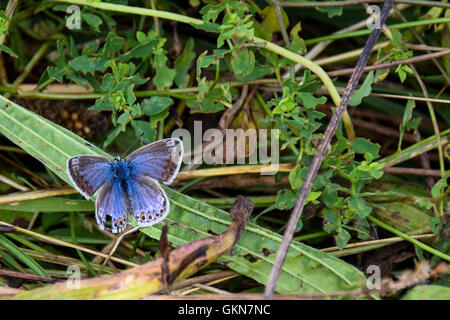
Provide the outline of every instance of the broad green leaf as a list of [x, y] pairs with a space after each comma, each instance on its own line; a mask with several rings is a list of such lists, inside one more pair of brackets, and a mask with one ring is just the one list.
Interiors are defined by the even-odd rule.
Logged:
[[188, 71], [191, 66], [192, 62], [196, 56], [195, 52], [193, 51], [194, 47], [194, 40], [191, 38], [189, 38], [185, 45], [183, 52], [174, 62], [174, 68], [176, 73], [174, 80], [176, 84], [179, 88], [184, 88], [188, 85], [189, 76]]
[[367, 203], [361, 196], [355, 195], [353, 196], [352, 196], [348, 203], [351, 208], [350, 207], [351, 210], [357, 212], [355, 213], [361, 217], [361, 218], [365, 218], [371, 213], [373, 208], [369, 205]]
[[99, 26], [103, 23], [102, 19], [98, 16], [91, 13], [81, 13], [81, 15], [82, 19], [90, 25], [96, 32], [100, 32]]
[[155, 115], [160, 113], [165, 110], [174, 103], [171, 97], [165, 97], [153, 96], [153, 97], [143, 100], [141, 104], [141, 109], [144, 114], [149, 115]]
[[153, 82], [159, 90], [160, 89], [168, 88], [172, 85], [176, 72], [174, 69], [171, 69], [166, 66], [167, 58], [168, 57], [164, 54], [159, 54], [155, 56], [154, 61], [154, 65], [153, 65], [156, 70], [156, 74], [154, 78], [153, 77]]
[[373, 143], [366, 139], [362, 138], [356, 138], [355, 140], [351, 142], [352, 149], [357, 153], [362, 154], [368, 153], [372, 155], [373, 159], [377, 158], [380, 147], [380, 145], [375, 143]]
[[96, 70], [96, 66], [97, 64], [95, 60], [91, 59], [86, 56], [82, 55], [84, 56], [79, 56], [69, 61], [69, 64], [74, 70], [82, 72], [83, 74], [87, 74], [89, 73], [93, 75]]
[[325, 103], [327, 99], [323, 96], [319, 98], [314, 97], [311, 93], [307, 92], [299, 92], [298, 95], [302, 100], [304, 106], [308, 108], [314, 108], [318, 105], [323, 104]]
[[107, 55], [116, 53], [117, 52], [121, 49], [125, 42], [124, 38], [119, 37], [114, 33], [110, 32], [107, 37], [105, 41], [105, 44], [103, 48], [103, 55], [107, 56]]
[[318, 7], [317, 9], [322, 12], [324, 12], [328, 14], [328, 18], [331, 18], [335, 16], [341, 16], [343, 12], [343, 7], [341, 6], [337, 6], [335, 7]]
[[59, 212], [63, 211], [67, 212], [94, 211], [94, 204], [92, 201], [82, 200], [69, 199], [60, 197], [50, 197], [52, 198], [47, 198], [32, 200], [30, 200], [3, 205], [0, 205], [0, 211], [5, 210], [17, 211], [24, 212], [36, 212], [38, 208], [39, 212]]
[[141, 136], [142, 134], [142, 139], [148, 142], [153, 142], [155, 137], [156, 131], [151, 125], [149, 121], [137, 120], [133, 120], [131, 123], [132, 127], [134, 128], [136, 132], [136, 136]]
[[403, 232], [419, 232], [423, 233], [430, 232], [430, 221], [431, 217], [424, 212], [424, 210], [420, 210], [405, 202], [394, 202], [390, 203], [386, 203], [374, 205], [376, 215], [379, 219], [388, 224]]
[[405, 300], [450, 300], [450, 288], [444, 286], [438, 285], [421, 285], [415, 287], [408, 291], [409, 292], [400, 299]]
[[[261, 12], [262, 17], [263, 16], [264, 20], [262, 21], [262, 25], [266, 31], [270, 33], [271, 34], [281, 31], [279, 22], [275, 11], [273, 6], [266, 6]], [[284, 10], [280, 8], [282, 18], [284, 25], [286, 29], [289, 27], [289, 19], [287, 15]]]
[[[76, 135], [0, 96], [0, 132], [43, 163], [64, 181], [70, 183], [65, 168], [65, 163], [69, 157], [81, 154], [108, 156], [102, 151]], [[282, 268], [281, 274], [276, 290], [281, 293], [303, 293], [326, 292], [355, 289], [365, 287], [365, 278], [361, 271], [349, 264], [331, 255], [298, 242], [293, 241], [290, 246], [286, 261]], [[177, 222], [188, 226], [197, 232], [174, 224], [169, 229], [169, 241], [178, 246], [208, 236], [212, 233], [219, 233], [225, 231], [231, 223], [229, 213], [165, 187], [166, 191], [171, 202], [171, 210], [168, 216], [168, 221]], [[230, 268], [263, 284], [267, 283], [279, 247], [282, 240], [282, 236], [250, 222], [240, 240], [236, 245], [235, 254], [221, 257], [219, 261], [225, 264]], [[161, 225], [141, 229], [141, 231], [159, 240]]]
[[234, 72], [237, 79], [240, 80], [252, 73], [253, 69], [255, 65], [255, 56], [252, 50], [243, 50], [243, 51], [236, 55], [231, 58], [231, 65], [233, 72]]

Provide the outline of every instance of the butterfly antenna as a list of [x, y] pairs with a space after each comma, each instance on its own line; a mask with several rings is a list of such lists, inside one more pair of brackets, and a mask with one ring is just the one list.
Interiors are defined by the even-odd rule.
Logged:
[[143, 137], [144, 133], [143, 131], [137, 138], [126, 150], [121, 156], [121, 158], [125, 158], [124, 157], [133, 146]]

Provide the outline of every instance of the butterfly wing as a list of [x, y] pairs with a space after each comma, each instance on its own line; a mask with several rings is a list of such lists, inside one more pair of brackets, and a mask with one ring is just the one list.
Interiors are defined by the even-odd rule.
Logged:
[[168, 138], [166, 139], [160, 140], [145, 146], [131, 153], [127, 159], [128, 164], [134, 176], [146, 176], [159, 181], [166, 185], [170, 185], [177, 175], [181, 165], [183, 154], [183, 145], [180, 139], [174, 138]]
[[90, 199], [105, 183], [112, 182], [113, 177], [112, 172], [112, 161], [106, 158], [102, 157], [86, 155], [82, 155], [69, 158], [66, 166], [68, 175], [73, 185], [79, 193], [81, 193], [86, 199]]
[[135, 176], [129, 183], [129, 191], [131, 198], [133, 213], [134, 217], [140, 226], [150, 226], [158, 223], [164, 219], [168, 215], [170, 208], [170, 204], [166, 194], [157, 181], [147, 176]]
[[127, 211], [126, 203], [124, 200], [124, 191], [122, 186], [119, 181], [115, 181], [111, 182], [108, 182], [102, 186], [96, 200], [95, 211], [96, 221], [102, 230], [108, 230], [114, 233], [119, 233], [125, 230], [127, 223]]

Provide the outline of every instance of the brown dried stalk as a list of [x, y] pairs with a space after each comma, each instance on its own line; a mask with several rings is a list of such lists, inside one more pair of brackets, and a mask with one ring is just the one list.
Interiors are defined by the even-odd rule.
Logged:
[[[362, 53], [358, 61], [354, 71], [348, 83], [341, 101], [327, 128], [319, 145], [316, 153], [313, 159], [303, 185], [301, 189], [295, 206], [291, 214], [282, 242], [278, 251], [276, 259], [266, 287], [264, 297], [268, 299], [272, 298], [281, 270], [283, 264], [285, 260], [289, 246], [301, 215], [308, 195], [310, 191], [315, 178], [324, 158], [325, 152], [335, 133], [349, 102], [352, 95], [362, 75], [363, 70], [367, 63], [371, 52], [380, 34], [381, 29], [373, 29], [369, 37]], [[382, 8], [380, 16], [380, 25], [384, 25], [386, 19], [393, 5], [394, 0], [387, 0]]]
[[[118, 274], [81, 280], [79, 288], [69, 288], [66, 283], [59, 283], [41, 288], [24, 292], [16, 295], [14, 299], [137, 299], [169, 287], [174, 283], [193, 274], [205, 266], [214, 261], [233, 248], [235, 244], [241, 237], [253, 208], [253, 202], [239, 195], [230, 211], [233, 221], [228, 230], [222, 234], [194, 241], [172, 251], [163, 250], [162, 256], [148, 263], [134, 267]], [[165, 232], [161, 243], [165, 243]]]

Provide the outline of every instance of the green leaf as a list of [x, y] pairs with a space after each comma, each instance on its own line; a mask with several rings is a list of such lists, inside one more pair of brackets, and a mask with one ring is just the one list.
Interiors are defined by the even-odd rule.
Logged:
[[141, 109], [143, 113], [150, 116], [158, 114], [165, 110], [173, 104], [173, 99], [169, 97], [164, 97], [154, 96], [150, 98], [148, 98], [143, 100], [141, 104]]
[[102, 50], [104, 56], [106, 56], [114, 54], [120, 51], [125, 43], [125, 39], [122, 38], [117, 36], [114, 32], [110, 32], [106, 38], [105, 43]]
[[291, 45], [289, 49], [294, 52], [301, 55], [305, 54], [307, 48], [304, 40], [299, 36], [299, 32], [301, 31], [301, 23], [299, 22], [292, 28], [290, 32], [291, 38]]
[[[265, 30], [271, 34], [281, 31], [280, 26], [275, 10], [273, 6], [266, 6], [261, 12], [262, 17], [264, 18], [262, 22], [262, 25]], [[285, 28], [287, 29], [289, 26], [289, 19], [285, 11], [281, 8], [280, 7], [281, 14]]]
[[159, 54], [155, 56], [154, 61], [154, 66], [156, 70], [156, 74], [154, 78], [153, 77], [153, 82], [159, 90], [160, 89], [168, 88], [173, 85], [172, 84], [176, 74], [176, 70], [168, 68], [166, 65], [167, 60], [167, 56], [163, 54]]
[[8, 239], [2, 235], [0, 233], [0, 245], [20, 260], [29, 267], [38, 275], [46, 277], [50, 277], [49, 276], [45, 270], [34, 260], [24, 253], [23, 253], [21, 249]]
[[149, 143], [153, 142], [156, 134], [156, 130], [151, 126], [150, 122], [146, 121], [138, 120], [133, 120], [131, 123], [132, 127], [134, 128], [136, 132], [136, 136], [141, 136], [142, 134], [142, 139]]
[[295, 167], [289, 174], [289, 179], [291, 186], [292, 189], [300, 189], [303, 184], [307, 172], [307, 168], [302, 168], [300, 163], [298, 163]]
[[[82, 154], [90, 154], [111, 157], [96, 147], [69, 131], [35, 114], [0, 96], [0, 132], [27, 152], [38, 159], [63, 180], [70, 184], [65, 168], [65, 163], [69, 157]], [[362, 288], [365, 283], [364, 274], [351, 265], [331, 255], [298, 242], [293, 241], [290, 246], [286, 260], [283, 266], [276, 290], [280, 293], [296, 293], [329, 292]], [[166, 221], [188, 225], [190, 229], [175, 225], [169, 227], [168, 237], [170, 242], [178, 246], [209, 236], [210, 232], [219, 233], [227, 230], [231, 222], [229, 213], [165, 187], [164, 187], [171, 202], [171, 209]], [[282, 240], [282, 236], [250, 222], [236, 246], [235, 254], [222, 256], [219, 261], [226, 264], [230, 268], [263, 284], [267, 282], [275, 260], [276, 254]], [[161, 225], [139, 229], [154, 239], [160, 239]], [[253, 258], [248, 259], [249, 255]]]
[[420, 229], [422, 234], [430, 231], [430, 216], [422, 209], [418, 209], [411, 204], [406, 202], [394, 202], [392, 203], [374, 204], [374, 212], [377, 218], [395, 228], [403, 232], [416, 232]]
[[275, 206], [277, 209], [284, 210], [288, 210], [294, 207], [294, 206], [296, 202], [297, 198], [296, 194], [292, 191], [288, 189], [283, 189], [278, 192]]
[[298, 96], [301, 97], [302, 101], [304, 106], [308, 108], [314, 108], [318, 105], [324, 104], [326, 102], [327, 98], [323, 96], [319, 98], [314, 97], [311, 93], [307, 92], [298, 92]]
[[413, 288], [406, 294], [400, 299], [402, 300], [450, 300], [450, 288], [444, 286], [438, 285], [420, 285]]
[[401, 125], [404, 130], [411, 119], [412, 117], [412, 113], [415, 106], [415, 101], [413, 100], [408, 100], [403, 116], [402, 123]]
[[362, 218], [366, 218], [372, 211], [373, 208], [360, 196], [354, 194], [348, 202], [349, 205], [351, 210], [355, 212], [358, 216]]
[[344, 228], [340, 228], [338, 232], [334, 237], [336, 242], [336, 245], [341, 249], [345, 247], [351, 237], [351, 236]]
[[194, 40], [191, 38], [189, 38], [185, 45], [183, 52], [174, 62], [174, 68], [176, 73], [174, 80], [176, 84], [179, 88], [184, 88], [188, 85], [189, 76], [188, 71], [192, 64], [192, 63], [196, 56], [195, 52], [193, 51], [194, 47]]
[[335, 7], [317, 7], [318, 11], [324, 12], [328, 14], [328, 18], [331, 18], [335, 16], [341, 16], [343, 12], [343, 6], [337, 6]]
[[355, 140], [351, 142], [351, 146], [354, 152], [361, 154], [363, 154], [368, 153], [372, 155], [373, 159], [377, 158], [380, 147], [380, 145], [375, 143], [373, 143], [366, 139], [362, 138], [356, 138]]
[[447, 180], [450, 176], [450, 171], [447, 171], [443, 177], [442, 179], [437, 182], [433, 186], [431, 190], [432, 197], [436, 199], [439, 198], [440, 198], [444, 195], [445, 189], [448, 185]]
[[118, 61], [121, 61], [126, 62], [136, 58], [142, 58], [149, 57], [153, 52], [153, 48], [156, 42], [157, 41], [150, 41], [152, 42], [142, 43], [135, 46], [128, 52], [118, 57]]
[[375, 72], [371, 71], [367, 74], [367, 76], [363, 83], [360, 87], [353, 95], [350, 100], [349, 105], [352, 106], [356, 106], [360, 105], [363, 98], [369, 96], [371, 92], [372, 88], [371, 87], [374, 82], [374, 73]]
[[238, 54], [232, 57], [231, 60], [231, 65], [233, 72], [234, 72], [237, 79], [240, 80], [252, 73], [253, 69], [255, 65], [255, 56], [252, 50], [243, 50]]
[[438, 234], [439, 234], [443, 227], [443, 225], [441, 219], [437, 217], [434, 217], [430, 219], [430, 227], [433, 233]]
[[82, 19], [90, 25], [96, 32], [100, 32], [99, 26], [103, 23], [102, 19], [98, 16], [91, 13], [82, 12], [81, 15]]
[[79, 56], [69, 61], [69, 65], [76, 71], [82, 72], [83, 74], [87, 74], [89, 73], [93, 75], [96, 69], [97, 64], [95, 60], [91, 59], [86, 56], [82, 55], [84, 56]]
[[4, 44], [0, 44], [0, 51], [6, 52], [7, 53], [14, 58], [18, 58], [18, 55], [11, 49], [5, 45]]
[[91, 211], [94, 209], [94, 205], [92, 201], [82, 200], [69, 199], [60, 197], [53, 197], [47, 198], [33, 200], [29, 200], [5, 205], [0, 205], [0, 210], [8, 210], [24, 212], [36, 212], [36, 208], [39, 208], [39, 211], [44, 212], [62, 212], [60, 211], [70, 212]]

